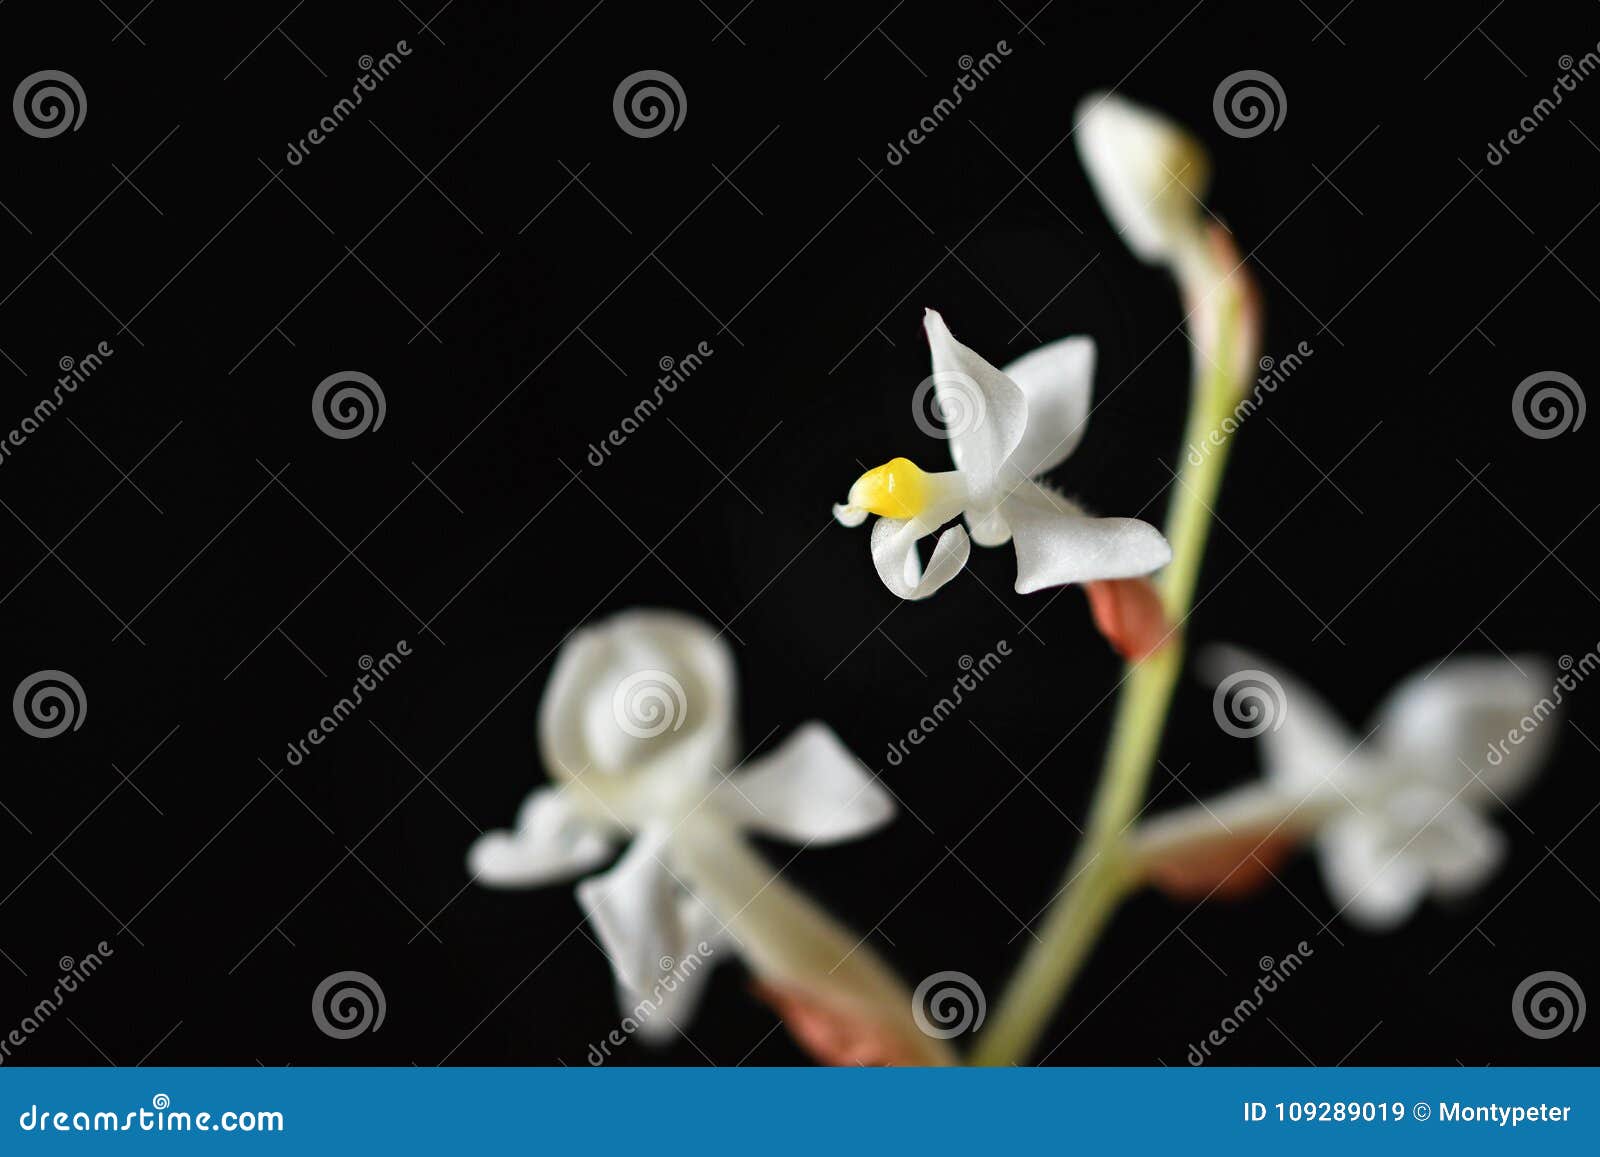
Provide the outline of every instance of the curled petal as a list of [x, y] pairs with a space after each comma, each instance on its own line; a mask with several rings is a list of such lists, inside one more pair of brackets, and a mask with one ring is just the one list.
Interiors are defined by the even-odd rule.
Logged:
[[850, 528], [859, 527], [871, 513], [864, 508], [846, 503], [833, 505], [833, 514], [836, 520], [840, 525]]
[[1436, 894], [1447, 897], [1462, 896], [1473, 892], [1498, 870], [1506, 855], [1506, 838], [1473, 808], [1460, 802], [1456, 802], [1433, 814], [1419, 840]]
[[546, 787], [532, 792], [522, 807], [515, 830], [486, 832], [470, 847], [468, 867], [477, 881], [492, 887], [516, 887], [535, 886], [575, 876], [603, 862], [611, 854], [615, 844], [587, 817], [580, 814], [561, 789]]
[[1383, 929], [1410, 913], [1398, 908], [1391, 916], [1386, 907], [1402, 881], [1407, 889], [1450, 897], [1466, 895], [1484, 883], [1499, 867], [1505, 855], [1505, 837], [1465, 798], [1430, 785], [1414, 783], [1394, 791], [1384, 799], [1382, 809], [1359, 817], [1359, 830], [1353, 820], [1327, 832], [1322, 849], [1324, 871], [1334, 896], [1347, 904], [1356, 922]]
[[1348, 816], [1328, 826], [1319, 839], [1322, 870], [1329, 892], [1347, 919], [1374, 932], [1390, 930], [1405, 922], [1429, 892], [1445, 897], [1462, 896], [1476, 889], [1498, 869], [1505, 855], [1505, 837], [1480, 815], [1476, 807], [1459, 796], [1425, 784], [1407, 786], [1384, 799], [1382, 812]]
[[1354, 814], [1330, 824], [1317, 839], [1324, 882], [1341, 915], [1357, 925], [1376, 932], [1393, 930], [1405, 922], [1415, 911], [1427, 893], [1429, 880], [1425, 865], [1418, 857], [1408, 856], [1396, 847], [1384, 825], [1369, 822], [1363, 817]]
[[1066, 499], [1034, 483], [1025, 481], [1001, 503], [1001, 511], [1011, 528], [1018, 556], [1017, 592], [1030, 593], [1047, 587], [1098, 580], [1142, 576], [1162, 567], [1171, 559], [1171, 547], [1156, 527], [1132, 518], [1091, 518]]
[[891, 819], [896, 807], [888, 794], [828, 726], [819, 722], [808, 722], [767, 755], [750, 761], [717, 789], [716, 805], [746, 828], [799, 843], [830, 843], [857, 837], [881, 827]]
[[1147, 578], [1095, 580], [1084, 585], [1094, 621], [1102, 634], [1125, 660], [1135, 662], [1144, 659], [1177, 637], [1178, 629], [1169, 623], [1159, 593]]
[[701, 775], [711, 763], [731, 760], [737, 683], [733, 655], [726, 641], [699, 619], [678, 612], [634, 609], [577, 630], [561, 649], [539, 707], [539, 742], [544, 762], [552, 775], [572, 779], [591, 770], [602, 778], [671, 766], [672, 774]]
[[880, 517], [872, 528], [871, 549], [875, 566], [884, 584], [899, 597], [910, 600], [926, 598], [952, 579], [966, 564], [970, 551], [970, 544], [966, 534], [959, 526], [950, 527], [938, 539], [926, 570], [922, 568], [917, 551], [918, 540], [931, 532], [921, 520], [901, 520]]

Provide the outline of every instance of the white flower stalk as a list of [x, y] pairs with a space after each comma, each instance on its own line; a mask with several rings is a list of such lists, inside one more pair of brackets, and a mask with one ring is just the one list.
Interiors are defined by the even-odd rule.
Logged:
[[1145, 522], [1127, 518], [1095, 518], [1037, 478], [1063, 461], [1080, 442], [1088, 415], [1095, 351], [1091, 338], [1071, 337], [1046, 345], [999, 370], [953, 337], [939, 313], [929, 309], [925, 315], [938, 408], [946, 421], [954, 470], [927, 474], [906, 458], [896, 458], [860, 476], [833, 514], [843, 526], [858, 527], [871, 513], [880, 516], [872, 531], [871, 550], [878, 574], [888, 589], [903, 599], [924, 599], [951, 580], [968, 561], [968, 534], [956, 525], [940, 535], [924, 572], [916, 544], [946, 523], [964, 517], [974, 541], [989, 547], [1014, 542], [1018, 561], [1015, 589], [1022, 594], [1053, 586], [1146, 575], [1169, 562], [1172, 552], [1160, 532]]
[[[1159, 878], [1163, 870], [1212, 859], [1211, 850], [1227, 847], [1240, 864], [1222, 864], [1218, 877], [1249, 861], [1262, 844], [1313, 840], [1331, 898], [1354, 923], [1373, 930], [1389, 930], [1404, 922], [1430, 894], [1445, 899], [1470, 893], [1491, 877], [1505, 855], [1505, 839], [1486, 816], [1525, 786], [1546, 758], [1555, 728], [1537, 728], [1551, 671], [1535, 659], [1462, 658], [1449, 660], [1400, 684], [1378, 709], [1366, 739], [1351, 731], [1315, 693], [1249, 655], [1218, 651], [1210, 664], [1217, 673], [1247, 669], [1272, 691], [1248, 731], [1259, 733], [1266, 770], [1265, 780], [1144, 823], [1131, 834], [1126, 850], [1137, 867]], [[1519, 746], [1505, 744], [1508, 733], [1519, 736]]]
[[[522, 806], [515, 830], [485, 833], [471, 848], [468, 865], [477, 881], [496, 887], [536, 886], [583, 875], [627, 847], [611, 868], [578, 883], [577, 896], [611, 962], [623, 1010], [636, 1013], [642, 1000], [653, 1006], [639, 1031], [657, 1039], [680, 1030], [692, 1013], [714, 960], [698, 960], [730, 946], [761, 980], [896, 1041], [895, 1055], [929, 1065], [951, 1062], [947, 1048], [916, 1030], [909, 994], [884, 962], [766, 864], [743, 837], [751, 832], [808, 845], [852, 839], [885, 825], [895, 812], [889, 796], [825, 724], [807, 723], [771, 751], [727, 775], [736, 753], [736, 671], [728, 646], [702, 622], [675, 612], [627, 612], [573, 634], [558, 658], [539, 709], [539, 750], [554, 784], [534, 789]], [[692, 958], [700, 965], [691, 973], [677, 966]]]

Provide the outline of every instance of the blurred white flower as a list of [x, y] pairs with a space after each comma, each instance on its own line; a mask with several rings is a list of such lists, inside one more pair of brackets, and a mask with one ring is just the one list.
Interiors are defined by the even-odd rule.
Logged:
[[1256, 378], [1262, 311], [1256, 286], [1230, 232], [1204, 208], [1211, 177], [1211, 160], [1198, 140], [1167, 117], [1112, 93], [1091, 93], [1076, 109], [1075, 139], [1081, 160], [1107, 216], [1131, 251], [1143, 261], [1167, 268], [1179, 285], [1196, 354], [1197, 371], [1213, 364], [1228, 374], [1231, 390], [1242, 393]]
[[[1241, 866], [1249, 868], [1257, 848], [1278, 848], [1310, 837], [1317, 849], [1326, 886], [1340, 913], [1368, 929], [1386, 930], [1403, 923], [1429, 894], [1444, 898], [1467, 894], [1489, 879], [1503, 859], [1506, 840], [1486, 816], [1520, 792], [1544, 762], [1556, 729], [1526, 727], [1550, 689], [1550, 667], [1539, 659], [1453, 658], [1400, 684], [1378, 709], [1365, 739], [1350, 730], [1321, 699], [1294, 679], [1243, 653], [1214, 649], [1206, 664], [1217, 677], [1246, 669], [1276, 681], [1283, 698], [1255, 718], [1266, 769], [1264, 781], [1149, 821], [1130, 834], [1129, 853], [1157, 883], [1172, 881], [1183, 894], [1206, 894], [1197, 869], [1219, 885]], [[1511, 732], [1523, 737], [1518, 746], [1503, 743]], [[1215, 852], [1229, 848], [1227, 863], [1218, 863]], [[1487, 757], [1491, 749], [1505, 752], [1497, 764]]]
[[1022, 594], [1052, 586], [1146, 575], [1170, 561], [1171, 549], [1159, 531], [1138, 519], [1091, 517], [1070, 500], [1034, 479], [1063, 461], [1080, 442], [1088, 414], [1095, 350], [1089, 337], [1064, 338], [1030, 353], [1000, 370], [954, 338], [938, 313], [930, 309], [924, 318], [935, 370], [931, 379], [945, 424], [955, 470], [927, 474], [903, 457], [864, 473], [851, 487], [847, 501], [834, 507], [835, 518], [844, 526], [859, 526], [870, 513], [880, 516], [872, 531], [871, 550], [879, 576], [891, 591], [905, 600], [929, 597], [959, 572], [969, 558], [969, 537], [958, 525], [940, 536], [924, 572], [916, 544], [945, 523], [964, 516], [975, 542], [994, 547], [1014, 540], [1019, 561], [1015, 589]]
[[1113, 93], [1101, 92], [1088, 94], [1077, 107], [1075, 140], [1080, 158], [1111, 223], [1134, 254], [1148, 263], [1177, 266], [1206, 258], [1205, 217], [1202, 206], [1210, 181], [1210, 161], [1201, 143], [1169, 119]]
[[854, 838], [885, 825], [895, 810], [887, 793], [823, 723], [807, 723], [771, 751], [726, 774], [736, 753], [736, 671], [728, 646], [701, 621], [674, 612], [641, 610], [624, 613], [574, 633], [559, 655], [539, 709], [539, 749], [554, 784], [534, 789], [521, 808], [515, 830], [485, 833], [471, 848], [468, 865], [478, 882], [497, 887], [535, 886], [583, 875], [628, 846], [612, 867], [577, 884], [577, 896], [611, 962], [624, 1012], [636, 1013], [642, 999], [656, 1006], [639, 1021], [642, 1035], [669, 1038], [691, 1016], [713, 960], [685, 975], [678, 963], [731, 947], [763, 982], [905, 1041], [897, 1056], [915, 1055], [919, 1063], [945, 1063], [947, 1052], [914, 1030], [908, 994], [885, 964], [766, 864], [743, 838], [749, 832], [811, 846]]

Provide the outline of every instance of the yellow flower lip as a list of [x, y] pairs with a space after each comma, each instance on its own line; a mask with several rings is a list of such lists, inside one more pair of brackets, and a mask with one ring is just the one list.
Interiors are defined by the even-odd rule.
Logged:
[[898, 457], [861, 475], [850, 488], [849, 505], [883, 517], [898, 519], [912, 519], [918, 517], [927, 507], [930, 495], [929, 476], [908, 459]]

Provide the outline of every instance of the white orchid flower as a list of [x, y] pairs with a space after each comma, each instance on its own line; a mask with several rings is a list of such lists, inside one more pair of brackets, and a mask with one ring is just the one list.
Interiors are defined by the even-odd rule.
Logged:
[[851, 487], [847, 501], [834, 507], [835, 518], [846, 527], [859, 526], [870, 513], [880, 516], [872, 531], [871, 551], [879, 576], [890, 590], [903, 599], [925, 599], [954, 577], [968, 561], [968, 534], [956, 525], [940, 535], [924, 572], [916, 544], [957, 517], [964, 517], [975, 541], [986, 547], [1014, 541], [1018, 560], [1016, 591], [1026, 594], [1050, 586], [1145, 575], [1165, 565], [1172, 556], [1166, 540], [1152, 525], [1131, 518], [1092, 518], [1070, 499], [1035, 479], [1064, 460], [1080, 441], [1088, 415], [1095, 349], [1088, 337], [1071, 337], [1048, 344], [999, 370], [955, 339], [938, 313], [929, 309], [924, 320], [933, 362], [932, 382], [956, 469], [926, 474], [906, 458], [896, 458], [860, 476]]
[[[1220, 722], [1230, 684], [1244, 698], [1240, 715], [1250, 725], [1233, 733], [1259, 735], [1266, 767], [1265, 780], [1145, 823], [1130, 836], [1129, 852], [1158, 882], [1165, 873], [1182, 878], [1186, 864], [1207, 863], [1219, 882], [1263, 845], [1313, 839], [1330, 896], [1353, 922], [1373, 930], [1388, 930], [1404, 922], [1429, 894], [1448, 899], [1472, 892], [1494, 873], [1504, 856], [1506, 840], [1485, 814], [1513, 798], [1545, 761], [1556, 728], [1539, 726], [1549, 715], [1549, 666], [1538, 659], [1458, 658], [1402, 682], [1379, 707], [1365, 740], [1343, 724], [1325, 702], [1293, 679], [1242, 653], [1217, 650], [1208, 664], [1217, 672], [1235, 672], [1221, 681], [1217, 702]], [[1227, 847], [1230, 862], [1216, 870], [1213, 851]]]
[[1211, 163], [1201, 143], [1168, 118], [1113, 93], [1097, 92], [1086, 96], [1077, 107], [1075, 140], [1080, 159], [1111, 222], [1132, 252], [1147, 263], [1180, 267], [1205, 260], [1207, 251], [1205, 214], [1202, 205], [1210, 183]]
[[807, 723], [771, 751], [728, 775], [736, 750], [736, 670], [728, 646], [702, 622], [670, 611], [630, 611], [576, 632], [560, 653], [539, 708], [540, 754], [554, 782], [527, 796], [514, 830], [486, 833], [470, 849], [469, 866], [477, 881], [496, 887], [537, 886], [598, 869], [626, 843], [614, 866], [577, 884], [577, 897], [613, 966], [622, 1007], [648, 1038], [671, 1037], [689, 1018], [718, 952], [731, 945], [764, 984], [898, 1043], [895, 1055], [922, 1063], [949, 1063], [946, 1047], [916, 1030], [909, 995], [885, 964], [767, 865], [743, 838], [749, 832], [808, 845], [852, 839], [885, 825], [895, 810], [886, 792], [825, 724]]

